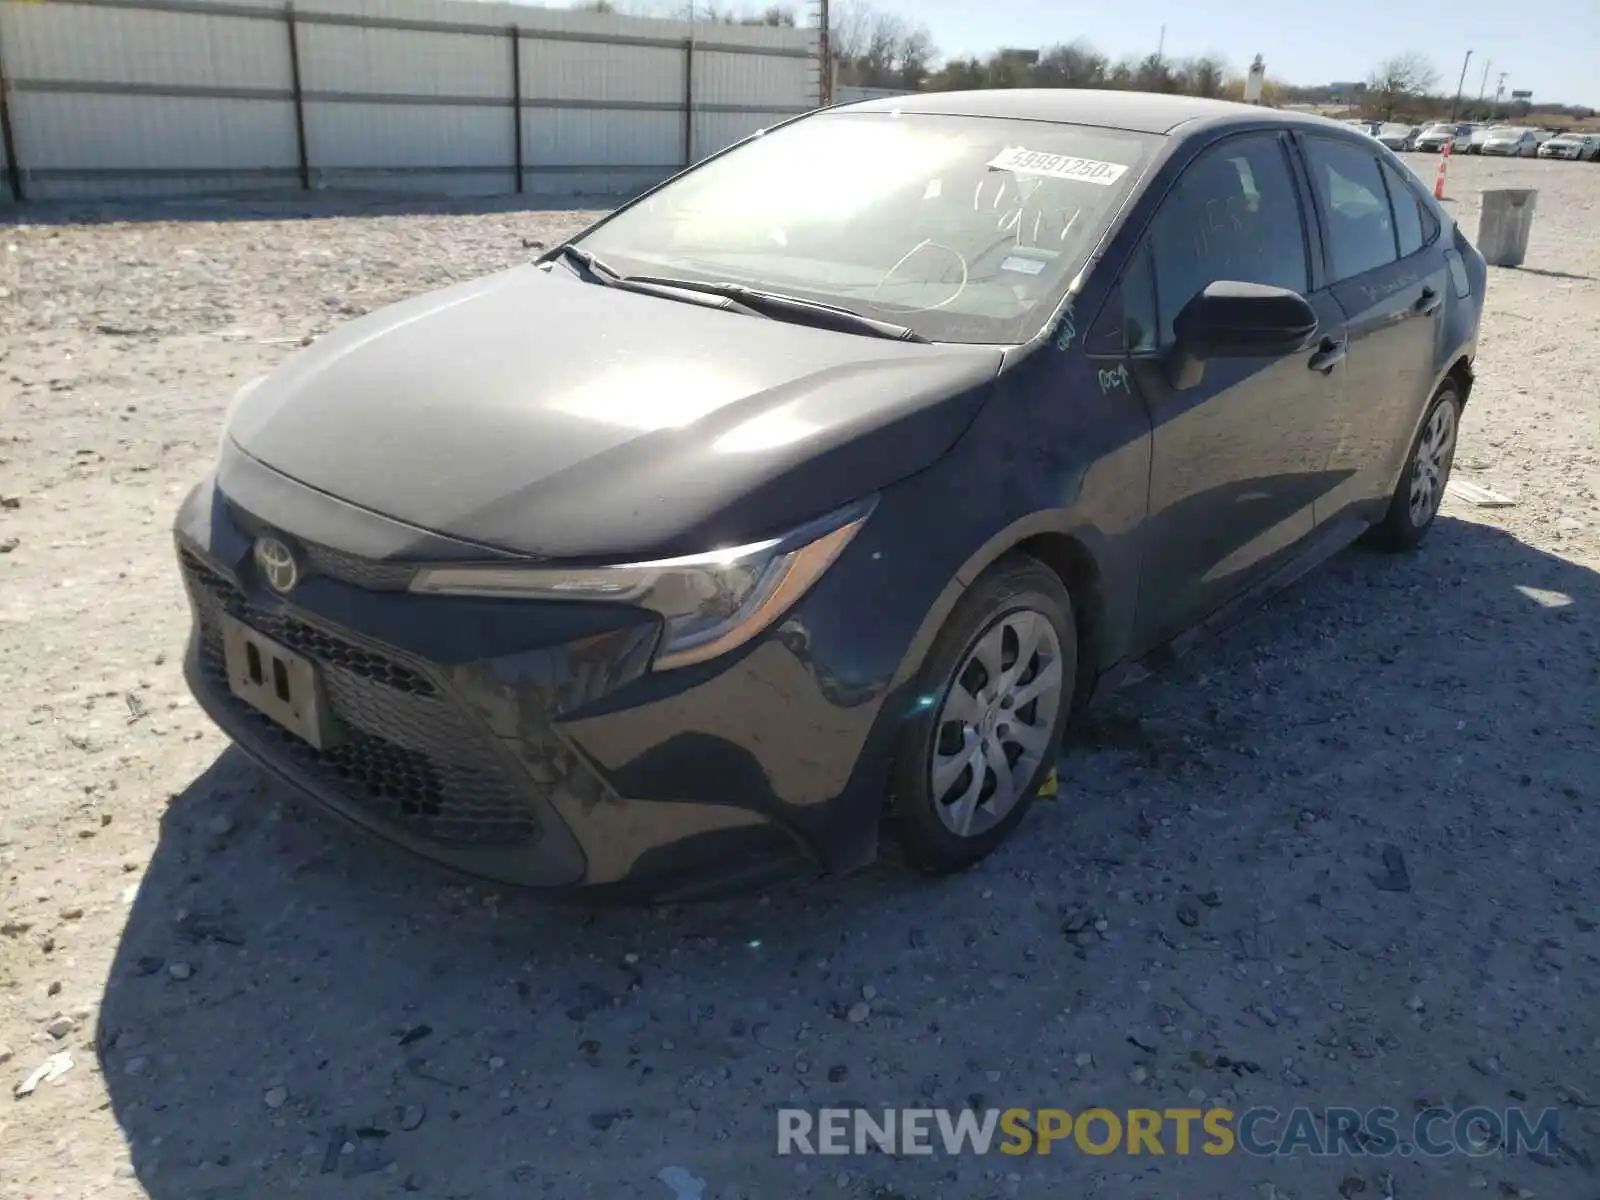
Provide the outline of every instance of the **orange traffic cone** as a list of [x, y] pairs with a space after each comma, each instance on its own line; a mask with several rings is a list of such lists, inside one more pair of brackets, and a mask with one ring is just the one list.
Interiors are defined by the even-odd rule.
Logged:
[[1447, 139], [1444, 143], [1433, 190], [1434, 198], [1441, 202], [1444, 198], [1444, 190], [1448, 161], [1451, 155], [1452, 141]]

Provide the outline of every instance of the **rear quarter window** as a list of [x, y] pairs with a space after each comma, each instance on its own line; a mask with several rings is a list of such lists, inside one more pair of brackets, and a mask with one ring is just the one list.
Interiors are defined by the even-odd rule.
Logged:
[[1401, 259], [1417, 253], [1426, 245], [1420, 202], [1413, 189], [1404, 177], [1407, 172], [1388, 163], [1382, 163], [1382, 170], [1389, 194]]

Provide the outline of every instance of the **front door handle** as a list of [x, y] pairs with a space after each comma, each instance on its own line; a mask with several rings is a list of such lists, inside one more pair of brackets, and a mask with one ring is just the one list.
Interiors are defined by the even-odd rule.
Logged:
[[1430, 287], [1425, 285], [1415, 306], [1415, 311], [1425, 316], [1432, 316], [1438, 312], [1444, 302], [1442, 296]]
[[1331, 373], [1337, 363], [1345, 358], [1347, 351], [1347, 340], [1324, 337], [1317, 350], [1308, 361], [1309, 368], [1326, 375]]

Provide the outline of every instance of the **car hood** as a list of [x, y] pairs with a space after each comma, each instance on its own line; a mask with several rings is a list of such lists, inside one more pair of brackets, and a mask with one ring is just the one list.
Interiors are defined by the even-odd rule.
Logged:
[[[355, 505], [435, 533], [532, 556], [577, 559], [698, 552], [710, 546], [764, 537], [912, 474], [940, 457], [970, 423], [1004, 359], [1000, 348], [904, 343], [757, 318], [582, 282], [563, 269], [525, 266], [406, 301], [356, 320], [302, 350], [245, 396], [230, 419], [228, 435], [243, 453], [294, 480]], [[325, 531], [292, 530], [314, 541]]]

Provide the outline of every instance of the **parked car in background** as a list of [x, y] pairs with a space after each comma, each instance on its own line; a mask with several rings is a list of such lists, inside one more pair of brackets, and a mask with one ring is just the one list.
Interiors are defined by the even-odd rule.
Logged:
[[1458, 146], [1453, 148], [1454, 152], [1470, 154], [1481, 154], [1483, 142], [1493, 133], [1505, 126], [1477, 125], [1473, 130], [1465, 146]]
[[1372, 139], [1319, 118], [1191, 97], [1062, 89], [904, 95], [800, 115], [714, 154], [529, 262], [364, 315], [298, 351], [230, 404], [216, 461], [179, 507], [174, 549], [193, 612], [184, 673], [207, 714], [264, 767], [354, 822], [436, 860], [502, 883], [566, 888], [592, 884], [681, 899], [797, 861], [837, 873], [869, 864], [886, 829], [907, 861], [936, 874], [971, 866], [1007, 839], [1056, 763], [1068, 715], [1187, 632], [1222, 621], [1368, 531], [1396, 551], [1417, 547], [1436, 520], [1471, 387], [1486, 285], [1486, 262], [1410, 169]]
[[1378, 132], [1382, 127], [1383, 122], [1373, 120], [1352, 118], [1344, 121], [1343, 123], [1353, 128], [1372, 136], [1376, 136]]
[[1446, 144], [1452, 144], [1452, 152], [1459, 152], [1470, 142], [1474, 127], [1469, 123], [1437, 123], [1429, 126], [1421, 132], [1416, 140], [1415, 147], [1419, 151], [1437, 153], [1442, 151]]
[[1600, 134], [1570, 132], [1558, 134], [1540, 144], [1537, 151], [1537, 157], [1583, 161], [1600, 161]]
[[1389, 123], [1381, 126], [1374, 135], [1378, 141], [1392, 150], [1399, 151], [1411, 150], [1422, 131], [1420, 126], [1397, 123]]
[[1482, 143], [1480, 152], [1485, 156], [1533, 157], [1538, 151], [1539, 141], [1534, 130], [1526, 128], [1508, 127], [1491, 131]]

